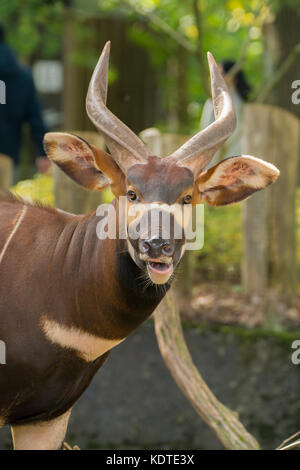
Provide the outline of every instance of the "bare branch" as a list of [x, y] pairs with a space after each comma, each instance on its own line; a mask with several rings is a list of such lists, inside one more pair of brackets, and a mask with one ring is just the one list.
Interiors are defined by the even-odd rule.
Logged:
[[281, 449], [276, 449], [279, 450], [290, 450], [294, 448], [300, 447], [300, 440], [299, 440], [297, 441], [296, 441], [292, 443], [280, 448]]
[[235, 450], [259, 450], [259, 445], [254, 437], [247, 431], [239, 420], [237, 414], [230, 410], [221, 403], [216, 398], [202, 378], [194, 364], [186, 344], [183, 333], [179, 312], [175, 303], [175, 299], [171, 290], [166, 296], [157, 309], [154, 314], [155, 324], [155, 330], [161, 354], [175, 381], [202, 419], [213, 429], [225, 448]]
[[250, 32], [250, 27], [248, 33], [248, 34], [242, 46], [242, 49], [241, 54], [239, 59], [226, 74], [227, 78], [229, 79], [235, 76], [242, 68], [246, 60], [247, 56], [248, 47], [249, 47], [251, 41]]
[[80, 448], [76, 445], [72, 446], [74, 447], [70, 446], [67, 442], [64, 442], [63, 445], [62, 450], [80, 450]]
[[[300, 431], [297, 432], [288, 438], [283, 441], [277, 448], [276, 450], [286, 450], [288, 446], [285, 444], [287, 444], [292, 440], [299, 436], [300, 435]], [[299, 445], [300, 440], [299, 442], [299, 440], [294, 443], [291, 444], [295, 444]]]
[[153, 12], [146, 10], [137, 4], [133, 4], [127, 0], [123, 4], [133, 10], [137, 13], [147, 18], [156, 26], [160, 29], [186, 50], [193, 54], [196, 54], [196, 47], [182, 34], [171, 27], [166, 22]]

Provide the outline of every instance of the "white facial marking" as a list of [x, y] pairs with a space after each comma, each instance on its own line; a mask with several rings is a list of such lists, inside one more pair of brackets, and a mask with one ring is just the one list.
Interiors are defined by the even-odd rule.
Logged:
[[127, 238], [127, 245], [128, 251], [133, 261], [135, 262], [135, 251], [129, 240]]
[[[176, 240], [182, 238], [182, 226], [186, 224], [185, 221], [189, 219], [188, 211], [186, 210], [187, 206], [183, 206], [177, 203], [178, 204], [169, 205], [165, 203], [153, 202], [154, 203], [136, 204], [132, 205], [128, 214], [132, 219], [128, 226], [128, 232], [131, 238], [136, 238], [140, 236], [144, 238], [145, 234], [150, 237], [158, 234], [162, 230], [162, 237], [167, 239], [170, 238], [171, 228], [175, 229], [174, 235]], [[148, 218], [143, 218], [146, 213], [150, 214], [150, 225]], [[172, 216], [176, 224], [172, 227], [173, 223]], [[140, 227], [138, 227], [138, 223], [141, 223]]]
[[28, 207], [24, 205], [21, 211], [18, 212], [14, 226], [1, 251], [0, 256], [0, 263], [1, 263], [7, 249], [13, 237], [17, 231], [27, 211], [27, 209]]
[[181, 250], [180, 259], [181, 259], [185, 252], [186, 248], [186, 242], [182, 245]]
[[152, 209], [167, 213], [174, 216], [175, 219], [180, 225], [182, 220], [181, 218], [182, 208], [178, 203], [176, 204], [167, 204], [163, 202], [156, 201], [156, 202], [149, 203], [148, 208], [145, 204], [147, 210], [149, 207], [151, 211]]
[[69, 327], [61, 324], [44, 316], [42, 319], [42, 328], [46, 336], [51, 342], [59, 345], [65, 348], [71, 349], [77, 352], [79, 356], [88, 362], [93, 361], [123, 341], [126, 338], [118, 339], [107, 339], [95, 336], [80, 329], [75, 327]]

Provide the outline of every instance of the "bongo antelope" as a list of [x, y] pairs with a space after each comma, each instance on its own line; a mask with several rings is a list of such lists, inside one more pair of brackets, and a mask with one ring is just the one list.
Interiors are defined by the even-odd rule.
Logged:
[[[0, 423], [11, 425], [14, 449], [60, 449], [63, 442], [72, 407], [85, 390], [113, 347], [125, 339], [154, 311], [168, 288], [185, 249], [185, 239], [175, 240], [172, 235], [167, 239], [162, 238], [160, 226], [137, 239], [108, 237], [100, 240], [96, 233], [99, 217], [94, 213], [76, 216], [51, 208], [29, 203], [10, 195], [2, 195], [0, 203], [0, 337], [6, 346], [6, 364], [0, 365]], [[155, 208], [206, 202], [212, 205], [224, 205], [240, 201], [275, 181], [279, 173], [273, 165], [251, 156], [230, 157], [210, 169], [205, 169], [216, 151], [233, 132], [236, 124], [232, 101], [221, 74], [211, 54], [208, 54], [215, 116], [215, 122], [194, 136], [176, 151], [164, 159], [152, 154], [140, 139], [106, 108], [107, 81], [110, 43], [107, 42], [93, 74], [87, 95], [86, 108], [89, 117], [104, 138], [110, 153], [101, 150], [74, 135], [63, 133], [47, 133], [44, 140], [47, 156], [76, 182], [91, 190], [99, 191], [109, 185], [115, 197], [112, 206], [117, 209], [121, 195], [127, 197], [126, 213], [133, 204], [153, 203]], [[141, 276], [148, 279], [146, 284], [141, 284]]]

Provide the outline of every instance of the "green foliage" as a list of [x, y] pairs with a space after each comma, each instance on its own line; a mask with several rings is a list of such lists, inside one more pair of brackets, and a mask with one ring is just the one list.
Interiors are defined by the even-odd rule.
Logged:
[[7, 37], [8, 41], [21, 57], [26, 59], [39, 50], [45, 58], [51, 58], [58, 52], [61, 44], [61, 39], [63, 7], [62, 1], [58, 0], [41, 2], [40, 0], [2, 0], [0, 6], [0, 14], [1, 20], [6, 28]]
[[[28, 179], [20, 181], [11, 188], [11, 191], [17, 195], [28, 200], [41, 202], [42, 204], [50, 206], [54, 206], [54, 186], [53, 179], [51, 174], [41, 174], [37, 173], [32, 179]], [[102, 191], [103, 203], [110, 203], [114, 197], [109, 188]]]
[[37, 201], [49, 206], [54, 206], [54, 192], [53, 179], [49, 174], [45, 175], [37, 174], [31, 179], [25, 180], [18, 182], [15, 186], [11, 188], [12, 192], [21, 197], [28, 200]]
[[228, 279], [236, 281], [240, 275], [240, 266], [242, 258], [242, 204], [232, 205], [233, 206], [215, 207], [205, 206], [204, 239], [204, 247], [199, 253], [197, 260], [197, 267], [200, 273], [207, 279]]

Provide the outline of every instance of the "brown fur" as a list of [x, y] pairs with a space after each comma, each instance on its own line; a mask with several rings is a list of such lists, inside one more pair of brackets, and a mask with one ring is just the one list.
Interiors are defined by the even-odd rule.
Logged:
[[[107, 357], [107, 353], [90, 363], [85, 361], [75, 352], [51, 343], [44, 334], [41, 323], [43, 315], [67, 327], [75, 327], [100, 338], [122, 339], [128, 336], [153, 310], [162, 297], [151, 291], [143, 292], [134, 283], [140, 272], [128, 255], [119, 253], [123, 250], [117, 240], [98, 240], [95, 227], [99, 220], [93, 213], [87, 216], [71, 216], [50, 208], [33, 205], [10, 195], [0, 197], [0, 243], [4, 242], [12, 228], [11, 222], [22, 207], [27, 206], [26, 216], [7, 249], [0, 266], [0, 337], [7, 345], [7, 364], [0, 368], [0, 415], [9, 425], [53, 419], [68, 410], [85, 390], [95, 373]], [[125, 278], [121, 272], [128, 273]]]

